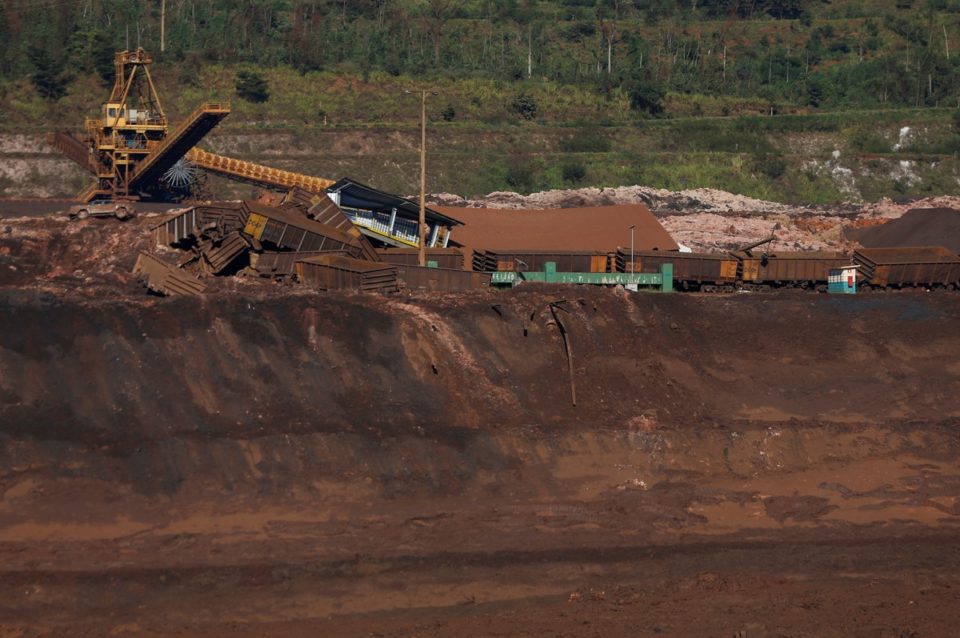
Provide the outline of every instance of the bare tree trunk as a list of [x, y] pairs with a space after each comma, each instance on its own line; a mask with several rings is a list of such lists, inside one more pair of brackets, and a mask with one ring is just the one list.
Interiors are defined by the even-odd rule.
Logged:
[[727, 52], [727, 47], [724, 43], [722, 58], [722, 82], [725, 87], [726, 79]]
[[922, 88], [922, 84], [921, 67], [919, 58], [918, 56], [917, 65], [918, 76], [917, 79], [916, 106], [919, 107], [921, 102]]
[[607, 75], [610, 76], [612, 69], [612, 36], [608, 36], [607, 59]]
[[532, 27], [528, 27], [528, 45], [527, 68], [527, 75], [528, 79], [532, 77]]
[[949, 49], [949, 42], [946, 27], [944, 23], [943, 28], [945, 53], [945, 57], [949, 60], [950, 56]]

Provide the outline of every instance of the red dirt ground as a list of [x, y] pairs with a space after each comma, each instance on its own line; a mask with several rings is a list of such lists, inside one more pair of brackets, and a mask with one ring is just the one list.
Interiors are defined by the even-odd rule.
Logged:
[[[959, 293], [897, 293], [841, 298], [812, 294], [683, 295], [630, 294], [621, 290], [526, 286], [510, 292], [431, 296], [332, 295], [232, 279], [194, 300], [150, 298], [128, 275], [149, 220], [5, 221], [0, 248], [0, 636], [239, 636], [953, 636], [960, 607]], [[572, 405], [566, 354], [548, 304], [560, 299], [574, 357], [577, 406]]]

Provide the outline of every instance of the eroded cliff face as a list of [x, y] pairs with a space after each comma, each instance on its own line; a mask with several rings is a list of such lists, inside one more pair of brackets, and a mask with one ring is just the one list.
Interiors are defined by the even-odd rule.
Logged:
[[[960, 297], [949, 294], [893, 294], [841, 299], [806, 293], [734, 296], [634, 294], [612, 289], [538, 288], [440, 297], [335, 295], [252, 287], [178, 300], [152, 298], [120, 278], [89, 296], [80, 275], [66, 273], [45, 283], [9, 285], [0, 295], [0, 534], [2, 610], [14, 627], [54, 633], [68, 627], [157, 635], [174, 628], [186, 634], [331, 632], [342, 635], [411, 630], [405, 609], [430, 608], [467, 635], [479, 635], [492, 626], [475, 620], [481, 605], [507, 605], [520, 618], [559, 630], [566, 621], [543, 612], [582, 594], [594, 607], [564, 608], [580, 620], [614, 613], [591, 592], [618, 589], [625, 616], [610, 616], [604, 635], [627, 635], [651, 610], [622, 602], [641, 591], [668, 592], [674, 629], [697, 627], [717, 600], [711, 586], [680, 586], [707, 570], [718, 583], [737, 578], [736, 597], [758, 602], [760, 624], [774, 628], [780, 616], [772, 595], [785, 573], [800, 574], [835, 597], [791, 626], [808, 626], [835, 612], [840, 627], [849, 584], [831, 581], [834, 568], [883, 574], [891, 601], [905, 593], [913, 568], [937, 572], [931, 595], [949, 597], [954, 559], [938, 550], [960, 519], [955, 497], [960, 449], [957, 437]], [[555, 312], [568, 333], [577, 403], [573, 406], [567, 352], [549, 305], [561, 301]], [[936, 630], [934, 615], [921, 622], [908, 614], [897, 621]], [[713, 600], [688, 617], [682, 601], [702, 603]], [[735, 616], [723, 629], [740, 629], [748, 619]], [[870, 618], [882, 624], [889, 613], [879, 606]]]
[[[198, 481], [211, 487], [282, 490], [315, 481], [351, 482], [359, 475], [387, 493], [397, 488], [423, 494], [469, 492], [482, 475], [499, 481], [525, 463], [526, 455], [500, 439], [545, 443], [543, 462], [549, 462], [551, 442], [586, 436], [629, 442], [632, 437], [717, 437], [707, 433], [774, 427], [799, 437], [812, 428], [885, 427], [921, 422], [942, 427], [960, 414], [954, 329], [960, 306], [955, 296], [893, 295], [841, 300], [808, 294], [739, 298], [625, 293], [611, 290], [559, 289], [427, 299], [352, 295], [243, 296], [229, 293], [188, 300], [131, 299], [78, 300], [12, 291], [4, 295], [0, 332], [0, 417], [4, 465], [22, 472], [35, 463], [70, 480], [87, 475], [139, 493], [177, 495]], [[565, 346], [548, 304], [566, 298], [556, 313], [568, 333], [573, 362], [572, 386]], [[722, 446], [708, 457], [718, 463]]]
[[[888, 295], [840, 299], [808, 294], [724, 297], [625, 293], [621, 291], [562, 288], [428, 298], [269, 292], [221, 293], [190, 300], [162, 300], [141, 295], [131, 286], [131, 296], [89, 300], [15, 291], [4, 294], [0, 333], [3, 422], [36, 439], [85, 440], [89, 434], [147, 439], [201, 431], [210, 436], [255, 436], [262, 428], [282, 432], [373, 431], [394, 434], [412, 430], [511, 428], [517, 426], [623, 429], [630, 420], [645, 414], [671, 429], [749, 421], [849, 422], [946, 419], [960, 412], [960, 400], [952, 390], [960, 372], [953, 360], [958, 342], [954, 334], [960, 299], [948, 293]], [[565, 346], [549, 305], [562, 299], [556, 314], [569, 335], [578, 405], [573, 406]]]

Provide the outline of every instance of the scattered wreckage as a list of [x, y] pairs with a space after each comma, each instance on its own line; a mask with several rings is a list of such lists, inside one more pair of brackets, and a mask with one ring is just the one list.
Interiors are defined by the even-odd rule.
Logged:
[[284, 283], [302, 283], [321, 290], [352, 290], [374, 292], [394, 292], [402, 288], [414, 288], [434, 291], [475, 289], [490, 286], [491, 273], [475, 273], [459, 270], [463, 263], [462, 253], [450, 248], [431, 248], [426, 252], [435, 267], [415, 266], [417, 249], [377, 248], [328, 197], [316, 198], [301, 189], [293, 189], [276, 205], [253, 201], [200, 204], [168, 217], [150, 229], [155, 246], [183, 250], [184, 256], [175, 264], [169, 264], [156, 255], [141, 253], [133, 272], [152, 293], [163, 295], [199, 295], [207, 289], [202, 280], [207, 277], [241, 275], [261, 277]]

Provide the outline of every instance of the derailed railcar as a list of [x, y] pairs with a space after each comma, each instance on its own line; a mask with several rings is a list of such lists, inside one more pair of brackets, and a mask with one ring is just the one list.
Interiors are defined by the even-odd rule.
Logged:
[[459, 269], [424, 267], [416, 265], [394, 264], [397, 273], [398, 287], [414, 290], [423, 290], [433, 292], [460, 292], [483, 289], [490, 286], [493, 272], [476, 272]]
[[738, 277], [740, 286], [746, 289], [762, 287], [794, 287], [826, 290], [830, 269], [850, 264], [850, 257], [840, 252], [775, 252], [756, 255], [743, 251], [738, 251], [731, 254], [738, 260]]
[[853, 261], [860, 266], [860, 274], [862, 278], [861, 289], [865, 290], [878, 289], [894, 289], [919, 287], [955, 290], [960, 284], [960, 256], [941, 246], [926, 247], [882, 248], [864, 248], [854, 252]]
[[554, 262], [557, 272], [587, 272], [598, 273], [613, 272], [615, 255], [611, 253], [592, 251], [559, 251], [519, 250], [499, 251], [475, 250], [473, 257], [473, 269], [479, 271], [543, 271], [546, 267], [547, 262]]
[[294, 264], [296, 276], [300, 282], [324, 290], [346, 290], [387, 293], [396, 292], [398, 287], [396, 266], [379, 262], [375, 262], [339, 255], [325, 254], [300, 260]]
[[253, 202], [246, 202], [249, 213], [243, 232], [254, 241], [256, 250], [265, 249], [279, 251], [304, 252], [345, 252], [353, 258], [379, 262], [380, 258], [368, 243], [361, 242], [354, 236], [335, 228], [307, 218], [294, 211], [276, 208]]
[[[733, 291], [737, 284], [738, 260], [731, 255], [719, 253], [703, 253], [663, 251], [635, 251], [631, 253], [630, 249], [619, 248], [616, 255], [616, 272], [657, 273], [662, 265], [668, 263], [673, 264], [673, 276], [676, 287], [681, 290], [701, 290], [705, 292], [722, 291]], [[633, 268], [631, 271], [631, 255], [633, 259]]]
[[[425, 255], [428, 262], [435, 261], [439, 268], [463, 270], [464, 260], [463, 252], [459, 249], [451, 247], [445, 248], [435, 248], [425, 248]], [[419, 266], [419, 248], [381, 248], [376, 251], [380, 257], [381, 261], [396, 265]]]

